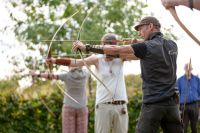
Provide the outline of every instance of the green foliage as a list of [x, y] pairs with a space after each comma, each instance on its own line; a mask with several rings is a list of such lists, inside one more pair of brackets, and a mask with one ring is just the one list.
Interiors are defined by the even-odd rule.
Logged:
[[94, 133], [94, 128], [95, 116], [94, 118], [95, 112], [95, 98], [94, 97], [90, 97], [88, 100], [88, 108], [89, 112], [88, 127], [88, 133]]
[[19, 18], [13, 13], [11, 13], [11, 18], [17, 23], [15, 28], [15, 32], [19, 39], [33, 42], [36, 44], [40, 42], [45, 39], [51, 39], [53, 35], [60, 25], [61, 25], [62, 21], [78, 10], [80, 10], [79, 14], [78, 14], [70, 21], [69, 21], [57, 35], [56, 39], [75, 39], [77, 35], [77, 31], [81, 28], [79, 27], [83, 20], [86, 15], [90, 9], [97, 5], [97, 7], [93, 10], [91, 15], [87, 19], [85, 24], [83, 27], [82, 39], [89, 39], [91, 40], [100, 39], [102, 35], [106, 32], [113, 32], [117, 34], [121, 37], [134, 37], [134, 34], [131, 28], [135, 22], [139, 19], [142, 13], [142, 10], [146, 5], [141, 2], [137, 1], [132, 2], [117, 0], [103, 0], [96, 2], [92, 0], [83, 0], [78, 3], [71, 1], [62, 0], [52, 1], [38, 1], [34, 0], [28, 1], [21, 0], [17, 2], [11, 0], [12, 8], [16, 8], [23, 7], [21, 11], [27, 17], [24, 19]]
[[[32, 86], [24, 91], [24, 93], [20, 95], [15, 91], [6, 96], [1, 93], [0, 96], [0, 132], [5, 133], [33, 133], [37, 132], [41, 133], [48, 132], [56, 133], [61, 132], [61, 112], [62, 102], [63, 96], [57, 88], [57, 87], [53, 85], [49, 86], [50, 82], [48, 81], [38, 81]], [[135, 91], [130, 98], [129, 96], [129, 103], [128, 107], [129, 111], [129, 127], [130, 132], [134, 131], [136, 120], [139, 114], [141, 103], [141, 94], [138, 88], [135, 94]], [[91, 94], [88, 98], [89, 119], [88, 132], [90, 133], [94, 133], [94, 122], [95, 100], [95, 96]], [[55, 117], [49, 112], [42, 101], [44, 101], [55, 115]], [[96, 88], [96, 81], [93, 80], [91, 84], [92, 88]], [[33, 94], [38, 93], [36, 98]], [[5, 88], [3, 91], [7, 90]], [[130, 86], [127, 87], [131, 88]], [[131, 76], [133, 75], [128, 75]]]
[[18, 85], [17, 80], [13, 78], [12, 79], [2, 80], [0, 80], [0, 91], [2, 95], [7, 95], [8, 94], [9, 95], [13, 92], [15, 92], [15, 90]]
[[130, 74], [130, 75], [125, 76], [125, 82], [127, 86], [135, 89], [142, 89], [142, 82], [141, 75], [134, 75]]
[[[8, 94], [4, 95], [7, 88], [1, 89], [0, 98], [0, 133], [47, 133], [45, 132], [52, 133], [60, 133], [62, 129], [61, 120], [61, 113], [63, 96], [56, 86], [54, 85], [49, 86], [50, 82], [49, 81], [45, 82], [37, 82], [37, 84], [26, 90], [23, 94], [19, 95], [16, 91], [13, 91]], [[134, 133], [142, 102], [141, 80], [140, 75], [129, 75], [125, 76], [127, 88], [129, 99], [128, 109], [129, 115], [129, 133]], [[95, 100], [95, 96], [91, 94], [88, 98], [89, 120], [88, 129], [88, 133], [94, 133], [94, 122]], [[47, 105], [54, 114], [53, 116], [45, 106], [44, 103]], [[96, 82], [92, 81], [92, 88], [95, 88]], [[13, 81], [3, 81], [8, 84]], [[198, 130], [200, 130], [200, 124], [198, 124]], [[34, 96], [34, 93], [37, 93], [37, 97]], [[188, 133], [191, 133], [190, 129]], [[131, 87], [134, 86], [134, 89]], [[5, 86], [9, 86], [5, 84]], [[16, 86], [13, 87], [16, 88]]]
[[15, 79], [9, 79], [5, 80], [0, 80], [0, 89], [2, 89], [15, 88], [17, 85], [17, 80]]
[[40, 99], [25, 100], [21, 100], [20, 98], [16, 96], [11, 94], [10, 96], [1, 96], [0, 99], [0, 132], [3, 133], [37, 133], [35, 132], [42, 133], [46, 132], [51, 133], [57, 133], [61, 132], [61, 117], [62, 97], [57, 94], [53, 94], [49, 97], [44, 97], [43, 99], [51, 109], [55, 115], [56, 116], [54, 116], [50, 114], [42, 103]]
[[[62, 98], [63, 96], [59, 94], [55, 93], [54, 93], [49, 97], [43, 97], [43, 99], [53, 112], [55, 115], [55, 117], [49, 112], [48, 111], [42, 103], [40, 99], [36, 99], [22, 100], [17, 96], [13, 95], [6, 96], [1, 96], [0, 99], [0, 132], [3, 133], [37, 133], [35, 132], [42, 133], [46, 132], [51, 133], [60, 133], [61, 131], [61, 116]], [[138, 117], [141, 104], [141, 100], [137, 100], [141, 98], [141, 94], [136, 94], [135, 96], [130, 98], [128, 107], [129, 111], [129, 132], [134, 132], [137, 118]], [[89, 100], [88, 104], [89, 112], [89, 119], [88, 132], [90, 133], [94, 133], [94, 112], [95, 108], [94, 103], [95, 105], [94, 97], [90, 97]]]

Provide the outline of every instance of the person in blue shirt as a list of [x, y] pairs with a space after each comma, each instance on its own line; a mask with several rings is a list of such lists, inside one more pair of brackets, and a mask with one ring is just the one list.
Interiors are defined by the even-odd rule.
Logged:
[[192, 133], [197, 133], [197, 127], [199, 111], [198, 112], [199, 108], [198, 103], [200, 99], [200, 80], [197, 76], [193, 75], [191, 71], [193, 70], [191, 63], [190, 64], [186, 64], [184, 68], [185, 70], [185, 74], [178, 79], [178, 88], [180, 95], [180, 107], [182, 114], [182, 118], [184, 126], [184, 133], [187, 133], [187, 129], [190, 121], [191, 124], [191, 127]]

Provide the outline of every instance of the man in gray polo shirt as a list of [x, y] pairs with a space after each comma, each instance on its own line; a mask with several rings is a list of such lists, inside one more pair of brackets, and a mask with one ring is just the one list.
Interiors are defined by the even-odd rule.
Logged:
[[136, 60], [140, 59], [141, 65], [141, 73], [143, 81], [143, 103], [139, 120], [136, 129], [136, 133], [156, 133], [160, 125], [164, 132], [165, 133], [182, 133], [183, 131], [181, 120], [176, 99], [176, 94], [177, 90], [176, 83], [176, 66], [177, 52], [178, 52], [176, 43], [171, 40], [164, 39], [162, 34], [160, 31], [161, 26], [158, 20], [154, 17], [144, 17], [140, 22], [135, 28], [139, 34], [144, 40], [143, 42], [138, 42], [134, 38], [133, 45], [117, 46], [111, 46], [107, 45], [103, 46], [85, 45], [79, 41], [73, 43], [73, 50], [80, 49], [83, 51], [108, 54], [118, 56], [123, 59], [130, 60]]

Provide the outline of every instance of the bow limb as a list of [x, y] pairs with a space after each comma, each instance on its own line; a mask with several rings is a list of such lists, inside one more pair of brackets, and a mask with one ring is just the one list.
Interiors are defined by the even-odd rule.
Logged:
[[63, 88], [62, 90], [62, 87], [56, 82], [57, 87], [59, 88], [62, 93], [65, 93], [63, 94], [69, 97], [69, 98], [78, 104], [81, 105], [80, 103], [71, 96], [66, 92], [65, 92]]
[[[57, 34], [67, 21], [68, 21], [80, 11], [76, 11], [76, 12], [66, 19], [62, 25], [60, 26], [59, 27], [56, 31], [52, 38], [50, 42], [48, 51], [47, 56], [48, 59], [51, 58], [51, 49], [52, 51], [51, 47], [56, 35], [57, 35]], [[80, 104], [80, 103], [68, 94], [66, 93], [64, 89], [60, 86], [59, 85], [56, 81], [56, 84], [61, 91], [61, 92], [65, 93], [63, 94], [69, 97], [69, 98], [78, 104]], [[51, 73], [52, 69], [52, 64], [50, 64], [49, 66], [49, 70]]]
[[[51, 57], [51, 48], [50, 46], [49, 51], [47, 57], [47, 59], [50, 59]], [[53, 68], [52, 62], [51, 64], [48, 64], [49, 70], [51, 72]]]
[[[44, 105], [47, 110], [52, 116], [56, 117], [56, 116], [47, 104], [44, 99], [40, 96], [39, 91], [39, 89], [36, 89], [36, 93], [38, 97], [40, 102]], [[33, 84], [32, 82], [33, 86], [32, 86], [35, 90], [36, 85], [35, 87], [35, 76], [32, 76], [32, 80]], [[34, 59], [33, 66], [33, 71], [36, 72], [36, 63]], [[49, 89], [49, 86], [48, 87]]]
[[[47, 58], [51, 58], [51, 47], [56, 35], [57, 35], [57, 34], [66, 22], [68, 21], [80, 11], [76, 11], [76, 12], [66, 19], [62, 25], [57, 29], [50, 42], [49, 47], [47, 54]], [[53, 67], [49, 65], [49, 69], [51, 71], [52, 68], [50, 68], [51, 67]]]
[[183, 23], [182, 23], [177, 14], [175, 7], [172, 7], [167, 10], [169, 10], [171, 14], [174, 18], [176, 21], [180, 26], [193, 40], [200, 46], [200, 40], [197, 39], [197, 37], [195, 37]]
[[[90, 73], [100, 82], [109, 93], [110, 97], [111, 96], [113, 102], [114, 100], [113, 96], [111, 92], [108, 88], [103, 82], [104, 81], [102, 81], [98, 78], [99, 77], [95, 75], [85, 61], [81, 51], [82, 50], [78, 49], [77, 50], [84, 64]], [[77, 36], [77, 40], [80, 41], [80, 35], [84, 24], [86, 20], [90, 14], [97, 6], [97, 3], [86, 16], [83, 21], [81, 25]]]

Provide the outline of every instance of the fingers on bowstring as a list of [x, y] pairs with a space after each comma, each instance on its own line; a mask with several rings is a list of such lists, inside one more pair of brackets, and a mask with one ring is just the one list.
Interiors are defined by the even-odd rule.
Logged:
[[77, 41], [73, 43], [72, 51], [73, 49], [73, 51], [77, 51], [78, 45], [78, 43], [81, 41]]

